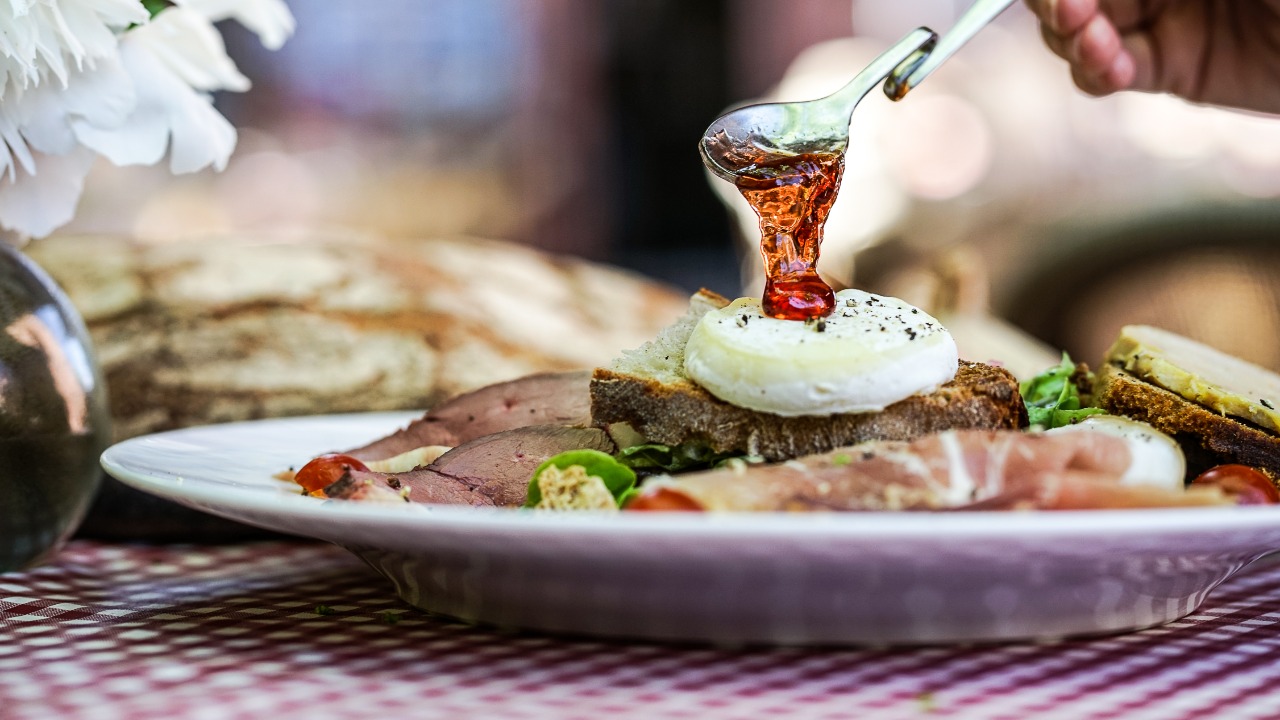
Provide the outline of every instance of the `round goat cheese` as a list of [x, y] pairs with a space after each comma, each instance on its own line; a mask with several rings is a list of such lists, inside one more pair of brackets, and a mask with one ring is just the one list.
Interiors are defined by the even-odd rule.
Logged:
[[1085, 418], [1077, 423], [1044, 431], [1048, 433], [1099, 432], [1115, 436], [1124, 440], [1129, 448], [1131, 456], [1130, 465], [1120, 479], [1121, 485], [1153, 485], [1176, 491], [1183, 487], [1186, 468], [1185, 456], [1180, 447], [1173, 438], [1145, 423], [1119, 416], [1099, 415]]
[[786, 416], [872, 412], [917, 393], [930, 392], [954, 377], [958, 367], [958, 351], [952, 336], [936, 319], [900, 299], [845, 289], [836, 294], [837, 306], [829, 316], [806, 321], [780, 320], [764, 315], [759, 299], [742, 298], [703, 317], [689, 339], [684, 356], [687, 375], [719, 399], [741, 407]]

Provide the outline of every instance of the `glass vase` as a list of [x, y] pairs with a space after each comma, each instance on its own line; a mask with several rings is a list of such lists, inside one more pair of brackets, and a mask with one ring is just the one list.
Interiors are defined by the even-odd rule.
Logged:
[[0, 241], [0, 573], [38, 564], [54, 553], [74, 531], [87, 510], [100, 481], [98, 457], [110, 439], [110, 421], [105, 386], [84, 323], [61, 290], [45, 272], [19, 250]]

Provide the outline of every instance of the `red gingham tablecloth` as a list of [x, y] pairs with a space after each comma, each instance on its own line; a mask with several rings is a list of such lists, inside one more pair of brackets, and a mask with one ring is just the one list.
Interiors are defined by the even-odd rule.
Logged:
[[0, 716], [3, 720], [145, 718], [171, 719], [498, 718], [505, 720], [675, 718], [1029, 718], [1280, 718], [1280, 564], [1265, 565], [1220, 586], [1196, 615], [1168, 626], [1126, 635], [1043, 644], [901, 649], [727, 649], [599, 642], [499, 632], [436, 619], [399, 602], [386, 582], [338, 547], [300, 542], [272, 542], [220, 547], [111, 545], [78, 540], [47, 566], [0, 576]]

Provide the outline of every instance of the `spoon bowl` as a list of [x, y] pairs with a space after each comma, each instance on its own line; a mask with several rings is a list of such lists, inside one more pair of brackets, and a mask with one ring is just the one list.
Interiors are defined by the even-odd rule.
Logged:
[[854, 109], [870, 90], [882, 83], [889, 99], [899, 100], [1009, 6], [1014, 0], [976, 0], [942, 39], [926, 27], [913, 30], [879, 56], [840, 90], [823, 98], [807, 101], [748, 105], [728, 112], [710, 124], [699, 142], [699, 151], [707, 168], [718, 177], [735, 184], [740, 176], [761, 165], [787, 157], [809, 153], [845, 153], [849, 138], [849, 126]]
[[823, 98], [808, 101], [752, 104], [729, 112], [715, 120], [707, 129], [699, 142], [699, 151], [706, 166], [721, 179], [732, 182], [745, 172], [776, 159], [808, 153], [844, 153], [849, 141], [849, 125], [853, 111], [867, 93], [889, 77], [899, 65], [912, 60], [929, 51], [937, 40], [937, 35], [925, 27], [911, 32], [879, 56], [840, 90]]

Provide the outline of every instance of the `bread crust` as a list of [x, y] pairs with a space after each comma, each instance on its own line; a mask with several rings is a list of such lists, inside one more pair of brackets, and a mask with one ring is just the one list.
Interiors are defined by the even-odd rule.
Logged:
[[1112, 363], [1106, 363], [1098, 373], [1094, 388], [1093, 403], [1109, 412], [1145, 422], [1174, 438], [1183, 449], [1187, 458], [1188, 476], [1193, 477], [1214, 465], [1236, 463], [1261, 469], [1274, 479], [1280, 476], [1280, 438], [1249, 423], [1211, 411], [1174, 393], [1142, 380]]
[[716, 453], [741, 452], [777, 461], [818, 453], [870, 440], [907, 440], [950, 429], [1013, 429], [1027, 427], [1027, 414], [1014, 376], [1004, 369], [980, 363], [961, 361], [956, 377], [933, 393], [913, 395], [876, 413], [854, 413], [823, 416], [785, 417], [738, 407], [718, 399], [691, 381], [661, 382], [604, 368], [595, 370], [591, 383], [592, 421], [602, 428], [617, 423], [627, 424], [651, 442], [672, 445], [693, 441], [706, 442]]

